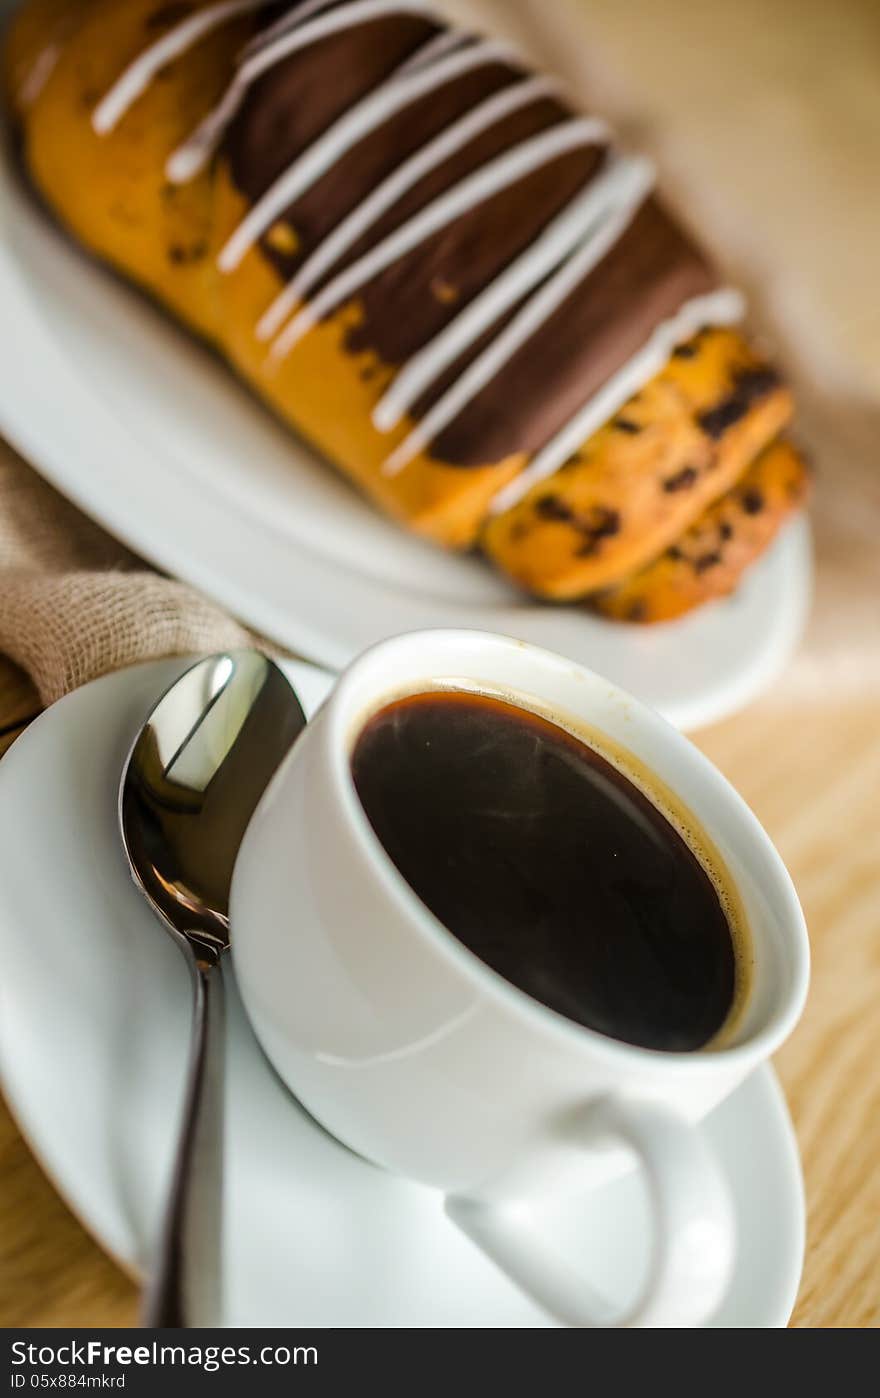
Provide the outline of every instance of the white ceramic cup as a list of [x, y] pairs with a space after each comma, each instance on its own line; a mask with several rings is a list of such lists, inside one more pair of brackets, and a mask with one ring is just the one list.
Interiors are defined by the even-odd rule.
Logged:
[[[257, 1036], [278, 1073], [308, 1110], [336, 1137], [373, 1162], [444, 1190], [449, 1212], [558, 1318], [575, 1325], [693, 1326], [710, 1319], [726, 1289], [736, 1246], [727, 1188], [698, 1122], [782, 1044], [801, 1012], [808, 984], [808, 939], [792, 882], [765, 832], [737, 793], [691, 743], [651, 710], [600, 677], [559, 656], [505, 637], [463, 629], [402, 635], [371, 648], [346, 670], [275, 776], [247, 832], [235, 871], [231, 902], [233, 956], [241, 992]], [[350, 754], [364, 720], [396, 695], [451, 686], [505, 693], [523, 706], [552, 711], [566, 727], [604, 734], [651, 771], [685, 804], [720, 853], [744, 909], [754, 956], [750, 995], [731, 1042], [721, 1049], [684, 1053], [651, 1051], [609, 1038], [561, 1017], [503, 979], [449, 933], [407, 885], [380, 844], [358, 800], [350, 770]], [[642, 1293], [622, 1314], [613, 1315], [551, 1256], [528, 1223], [525, 1202], [549, 1191], [583, 1191], [638, 1162], [644, 1169], [653, 1211], [652, 1263]]]

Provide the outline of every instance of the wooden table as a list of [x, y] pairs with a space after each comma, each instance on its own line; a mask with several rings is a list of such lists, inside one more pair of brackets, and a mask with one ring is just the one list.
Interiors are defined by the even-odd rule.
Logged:
[[[784, 685], [773, 698], [699, 735], [699, 744], [743, 793], [776, 842], [795, 879], [809, 922], [813, 952], [813, 985], [805, 1019], [776, 1062], [793, 1112], [804, 1163], [808, 1205], [808, 1247], [794, 1326], [874, 1326], [880, 1323], [880, 942], [880, 823], [877, 818], [877, 794], [880, 789], [880, 730], [876, 703], [788, 707]], [[0, 1325], [127, 1325], [136, 1321], [136, 1295], [129, 1281], [100, 1251], [59, 1200], [4, 1110], [0, 1111]], [[20, 676], [0, 664], [0, 711], [24, 720], [36, 703]]]

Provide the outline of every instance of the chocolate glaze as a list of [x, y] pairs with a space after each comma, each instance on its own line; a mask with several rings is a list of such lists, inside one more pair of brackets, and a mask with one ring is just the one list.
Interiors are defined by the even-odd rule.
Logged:
[[[386, 363], [399, 364], [431, 338], [531, 242], [603, 162], [603, 153], [594, 147], [568, 153], [491, 198], [432, 237], [376, 277], [361, 293], [365, 321], [349, 339], [352, 349], [372, 348]], [[518, 135], [505, 141], [501, 149], [556, 122], [555, 116], [547, 120], [549, 103], [543, 103], [519, 115]], [[415, 406], [419, 416], [482, 347], [482, 341], [452, 367]], [[455, 303], [441, 303], [430, 289], [439, 280], [459, 290]], [[458, 160], [447, 162], [446, 170], [457, 164]], [[513, 132], [513, 122], [501, 124]], [[495, 326], [486, 338], [496, 334]]]
[[151, 30], [160, 30], [173, 25], [188, 17], [195, 7], [189, 3], [169, 3], [163, 5], [149, 15], [146, 21], [146, 29]]
[[[296, 156], [314, 142], [320, 134], [436, 32], [440, 26], [415, 15], [398, 15], [332, 35], [272, 66], [252, 84], [238, 114], [229, 126], [221, 149], [228, 160], [233, 181], [250, 202], [254, 204]], [[264, 244], [264, 250], [286, 277], [295, 266], [296, 260], [280, 257]], [[373, 184], [377, 175], [370, 167], [364, 176]], [[328, 219], [340, 212], [328, 209]]]
[[439, 435], [432, 450], [441, 460], [471, 464], [501, 459], [514, 450], [533, 452], [545, 444], [604, 382], [636, 352], [659, 322], [674, 313], [684, 301], [716, 285], [711, 269], [656, 201], [650, 198], [608, 256], [505, 367], [503, 372]]
[[[429, 450], [437, 460], [469, 467], [538, 450], [683, 301], [718, 284], [706, 260], [654, 200], [648, 201], [613, 250], [499, 374], [439, 435]], [[475, 208], [387, 268], [357, 294], [363, 316], [346, 341], [351, 353], [372, 350], [385, 363], [396, 367], [421, 348], [528, 245], [603, 164], [605, 152], [595, 147], [568, 152]], [[337, 34], [275, 65], [252, 86], [221, 147], [235, 185], [254, 204], [284, 169], [336, 119], [441, 28], [427, 18], [399, 14]], [[399, 113], [353, 148], [284, 215], [299, 237], [294, 255], [263, 239], [261, 249], [286, 281], [329, 231], [405, 158], [477, 103], [521, 76], [516, 68], [495, 62], [465, 75]], [[573, 114], [559, 102], [545, 97], [482, 134], [411, 189], [334, 269], [332, 276], [419, 209], [489, 159]], [[483, 341], [446, 372], [414, 408], [418, 418], [482, 349]]]

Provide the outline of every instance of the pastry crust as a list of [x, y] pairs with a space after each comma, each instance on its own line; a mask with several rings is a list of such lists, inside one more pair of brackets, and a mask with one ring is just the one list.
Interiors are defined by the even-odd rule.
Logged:
[[[255, 27], [249, 16], [216, 31], [174, 63], [151, 84], [112, 133], [99, 137], [90, 123], [94, 106], [148, 40], [152, 18], [165, 9], [154, 0], [78, 0], [72, 7], [55, 0], [28, 0], [13, 23], [5, 50], [5, 74], [10, 105], [17, 117], [25, 169], [49, 207], [84, 246], [136, 282], [220, 352], [269, 404], [389, 513], [415, 531], [449, 548], [471, 548], [492, 494], [523, 467], [525, 455], [471, 469], [448, 466], [423, 454], [393, 481], [382, 475], [382, 462], [413, 424], [405, 421], [394, 433], [382, 434], [373, 429], [371, 415], [394, 370], [370, 352], [351, 354], [344, 342], [359, 313], [356, 301], [316, 326], [277, 367], [253, 332], [260, 316], [285, 283], [258, 246], [247, 255], [238, 275], [221, 278], [216, 269], [217, 254], [248, 208], [223, 159], [191, 182], [173, 186], [164, 175], [166, 161], [228, 87], [236, 54]], [[58, 60], [37, 99], [25, 104], [26, 79], [46, 49], [46, 33], [61, 35]]]
[[[287, 282], [310, 235], [311, 206], [295, 204], [248, 248], [231, 276], [219, 269], [220, 254], [255, 204], [246, 157], [258, 137], [269, 147], [279, 119], [269, 100], [281, 100], [285, 127], [304, 119], [308, 56], [293, 70], [292, 93], [277, 99], [265, 86], [243, 105], [239, 126], [202, 171], [178, 184], [167, 174], [168, 161], [228, 91], [243, 47], [267, 21], [256, 8], [224, 22], [165, 65], [108, 130], [96, 131], [93, 113], [124, 70], [185, 16], [210, 10], [217, 0], [178, 5], [145, 0], [26, 0], [4, 44], [4, 81], [28, 176], [58, 218], [84, 246], [138, 284], [221, 354], [277, 413], [314, 444], [389, 515], [433, 542], [455, 549], [481, 548], [518, 584], [547, 599], [574, 599], [616, 583], [654, 557], [724, 492], [791, 416], [791, 396], [736, 330], [710, 330], [678, 349], [664, 368], [560, 469], [501, 514], [491, 514], [498, 492], [529, 467], [539, 446], [578, 405], [579, 385], [613, 370], [675, 306], [714, 287], [709, 264], [650, 198], [601, 264], [505, 367], [501, 394], [479, 393], [464, 415], [412, 454], [404, 469], [389, 475], [387, 459], [418, 427], [432, 400], [417, 401], [386, 431], [374, 425], [374, 413], [409, 351], [401, 351], [415, 307], [427, 326], [442, 326], [479, 291], [486, 267], [489, 281], [541, 231], [518, 232], [521, 222], [552, 217], [595, 171], [596, 150], [577, 150], [494, 197], [322, 316], [283, 357], [273, 357], [256, 328]], [[340, 82], [365, 82], [369, 67], [392, 69], [438, 28], [414, 11], [387, 23], [357, 49], [354, 76], [336, 67]], [[507, 142], [550, 130], [571, 117], [554, 99], [544, 98], [511, 119]], [[479, 79], [489, 93], [523, 78], [508, 59], [490, 63]], [[540, 370], [549, 386], [544, 403], [531, 381]], [[411, 115], [429, 124], [434, 95]], [[456, 99], [466, 112], [477, 100], [462, 89]], [[384, 298], [390, 309], [385, 326], [376, 320]], [[540, 413], [548, 404], [557, 416], [545, 424]], [[393, 140], [408, 139], [398, 124]]]
[[768, 546], [785, 522], [804, 504], [809, 492], [809, 474], [804, 458], [790, 442], [780, 441], [771, 445], [754, 461], [733, 489], [719, 499], [670, 547], [646, 567], [594, 599], [594, 607], [605, 616], [618, 621], [649, 623], [675, 619], [703, 604], [734, 592], [745, 571]]
[[549, 480], [533, 488], [517, 506], [490, 521], [482, 536], [483, 547], [501, 569], [529, 592], [555, 600], [575, 600], [611, 584], [652, 559], [733, 484], [759, 450], [780, 433], [792, 414], [791, 395], [736, 331], [706, 331], [681, 348], [659, 374]]

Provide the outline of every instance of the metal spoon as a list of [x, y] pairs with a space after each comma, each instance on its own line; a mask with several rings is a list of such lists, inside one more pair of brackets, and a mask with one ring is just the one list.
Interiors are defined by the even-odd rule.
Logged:
[[146, 1299], [144, 1321], [150, 1327], [187, 1327], [220, 1323], [220, 1206], [222, 1175], [223, 984], [220, 963], [229, 946], [228, 905], [233, 867], [246, 827], [269, 781], [306, 722], [298, 697], [281, 670], [257, 650], [241, 650], [210, 656], [186, 671], [154, 706], [131, 750], [120, 783], [119, 814], [123, 843], [134, 880], [189, 961], [194, 991], [191, 1051], [183, 1116], [157, 1260]]

